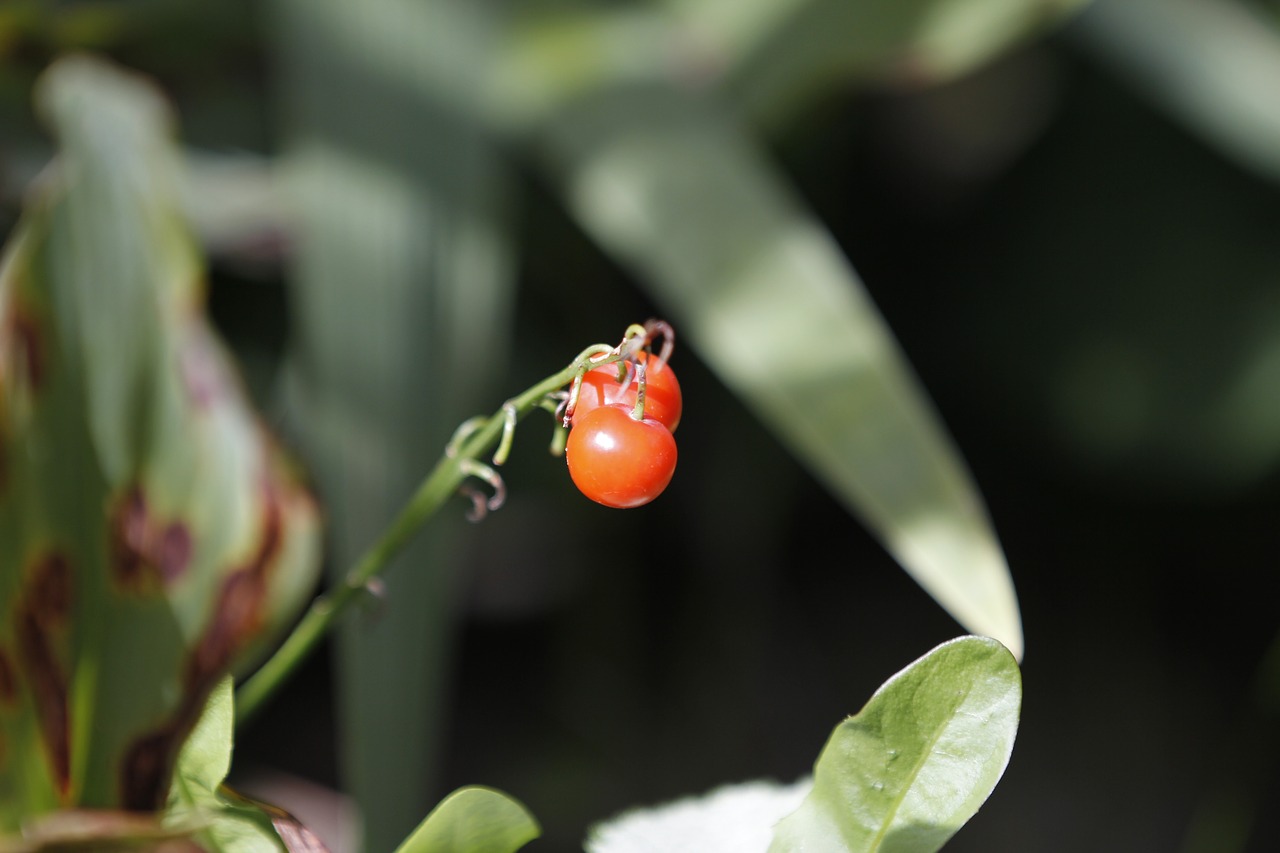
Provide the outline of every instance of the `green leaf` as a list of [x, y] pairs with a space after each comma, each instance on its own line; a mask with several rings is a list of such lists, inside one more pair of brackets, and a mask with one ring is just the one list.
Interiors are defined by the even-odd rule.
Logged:
[[801, 108], [816, 93], [849, 80], [879, 80], [895, 74], [915, 85], [939, 82], [961, 74], [993, 58], [1017, 42], [1043, 30], [1088, 0], [746, 0], [742, 2], [706, 2], [702, 0], [666, 0], [698, 37], [698, 43], [714, 51], [724, 68], [719, 89], [732, 93], [750, 113], [774, 121]]
[[600, 243], [630, 267], [697, 352], [852, 512], [858, 513], [908, 572], [970, 632], [996, 637], [1020, 656], [1023, 640], [1017, 602], [1005, 560], [974, 484], [914, 374], [854, 271], [824, 227], [805, 210], [751, 140], [707, 103], [689, 100], [663, 87], [613, 91], [566, 109], [546, 125], [542, 139], [546, 161], [579, 221]]
[[221, 680], [212, 693], [199, 720], [180, 752], [164, 817], [166, 825], [181, 826], [194, 825], [199, 828], [196, 836], [203, 848], [211, 853], [278, 853], [285, 848], [275, 826], [276, 817], [258, 804], [239, 797], [221, 787], [230, 768], [234, 731], [234, 698], [233, 679], [229, 676]]
[[191, 824], [158, 820], [156, 814], [97, 809], [93, 810], [62, 810], [33, 818], [23, 825], [21, 836], [0, 836], [0, 853], [132, 853], [154, 853], [158, 850], [178, 849], [185, 851], [190, 847], [185, 843], [199, 827]]
[[231, 802], [219, 798], [216, 804], [211, 803], [195, 814], [206, 820], [209, 825], [195, 836], [207, 853], [284, 853], [289, 850], [280, 839], [271, 816], [255, 805]]
[[396, 853], [512, 853], [540, 835], [540, 827], [524, 806], [501, 792], [484, 787], [466, 787], [453, 792], [438, 805], [397, 849]]
[[0, 717], [0, 833], [44, 812], [77, 807], [147, 811], [163, 806], [178, 752], [219, 679], [254, 655], [296, 611], [314, 581], [318, 551], [316, 509], [248, 404], [228, 355], [204, 316], [201, 262], [179, 210], [179, 168], [168, 107], [147, 81], [100, 61], [76, 56], [55, 63], [38, 84], [38, 106], [59, 143], [59, 158], [34, 187], [0, 265], [0, 613], [0, 662], [13, 690]]
[[508, 32], [509, 44], [495, 59], [496, 98], [482, 105], [489, 119], [509, 127], [526, 125], [576, 97], [610, 88], [657, 83], [712, 92], [756, 120], [777, 125], [835, 87], [897, 78], [915, 87], [945, 81], [966, 73], [1055, 24], [1090, 0], [666, 0], [655, 4], [522, 6]]
[[[499, 392], [491, 384], [505, 363], [513, 268], [502, 207], [507, 180], [492, 142], [468, 111], [486, 72], [494, 4], [427, 0], [277, 0], [277, 41], [290, 121], [283, 166], [298, 228], [291, 282], [295, 319], [290, 357], [290, 418], [307, 450], [328, 512], [331, 562], [335, 582], [379, 535], [436, 460], [456, 424], [480, 411], [488, 411]], [[389, 850], [415, 826], [438, 780], [441, 725], [445, 717], [456, 616], [455, 595], [458, 550], [474, 532], [458, 512], [409, 544], [385, 572], [389, 605], [374, 619], [350, 619], [336, 637], [342, 771], [362, 814], [366, 850]]]
[[1271, 180], [1280, 180], [1280, 68], [1280, 23], [1255, 5], [1232, 1], [1208, 3], [1197, 0], [1098, 0], [1070, 30], [1083, 44], [1121, 76], [1224, 153]]
[[175, 775], [189, 783], [211, 792], [217, 791], [229, 772], [233, 745], [234, 721], [233, 696], [233, 678], [228, 676], [222, 679], [212, 692], [203, 713], [179, 754]]
[[930, 853], [940, 848], [981, 806], [1002, 776], [1013, 747], [1021, 706], [1021, 677], [1014, 657], [994, 640], [966, 636], [941, 645], [887, 681], [859, 713], [836, 728], [815, 765], [814, 789], [798, 810], [779, 823], [770, 852], [841, 853]]

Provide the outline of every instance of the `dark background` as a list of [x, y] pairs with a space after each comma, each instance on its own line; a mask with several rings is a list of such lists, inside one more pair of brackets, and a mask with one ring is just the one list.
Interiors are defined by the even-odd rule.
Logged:
[[[1275, 802], [1276, 619], [1280, 478], [1265, 441], [1247, 447], [1213, 415], [1226, 387], [1265, 367], [1267, 327], [1280, 331], [1280, 192], [1206, 146], [1095, 65], [1066, 31], [1021, 49], [969, 78], [930, 92], [850, 92], [826, 99], [770, 140], [778, 159], [851, 257], [957, 441], [986, 500], [1018, 587], [1027, 642], [1023, 720], [1010, 768], [987, 805], [947, 848], [956, 851], [1277, 850], [1280, 834], [1253, 809]], [[573, 849], [589, 823], [620, 810], [763, 776], [787, 782], [807, 772], [831, 728], [894, 671], [961, 631], [683, 346], [673, 359], [686, 395], [679, 470], [669, 492], [650, 507], [620, 514], [586, 503], [542, 450], [537, 421], [523, 428], [506, 478], [513, 495], [464, 556], [465, 586], [439, 795], [467, 782], [497, 786], [527, 803], [546, 831], [530, 850]], [[210, 14], [199, 20], [159, 15], [103, 38], [117, 59], [152, 74], [175, 100], [192, 146], [272, 152], [276, 143], [270, 65], [253, 15]], [[524, 253], [516, 318], [522, 350], [501, 387], [515, 391], [559, 366], [569, 354], [659, 310], [591, 245], [530, 171], [517, 217]], [[209, 306], [270, 413], [274, 371], [289, 339], [285, 256], [213, 257]], [[237, 744], [237, 769], [275, 767], [339, 788], [329, 668], [318, 658]], [[13, 219], [24, 171], [41, 149], [23, 89], [61, 44], [33, 27], [4, 54], [6, 216]], [[1022, 122], [1005, 138], [972, 125], [1004, 109]], [[566, 279], [595, 282], [590, 300], [563, 286]]]

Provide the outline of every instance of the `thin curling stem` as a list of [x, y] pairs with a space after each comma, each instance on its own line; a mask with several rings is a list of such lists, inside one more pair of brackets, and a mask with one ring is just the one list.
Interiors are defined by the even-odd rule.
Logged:
[[637, 387], [636, 402], [631, 413], [631, 417], [635, 420], [639, 421], [644, 419], [646, 388], [646, 367], [644, 361], [640, 361], [635, 364], [636, 370], [636, 377]]
[[[456, 493], [468, 474], [475, 471], [474, 463], [498, 442], [507, 426], [541, 405], [546, 396], [577, 380], [591, 367], [620, 360], [619, 349], [600, 344], [585, 348], [567, 367], [525, 390], [488, 418], [472, 419], [460, 428], [444, 453], [403, 508], [371, 546], [352, 566], [345, 580], [314, 601], [308, 611], [278, 649], [236, 692], [235, 709], [237, 726], [254, 716], [319, 644], [338, 619], [364, 595], [368, 587], [438, 509]], [[595, 363], [590, 360], [603, 352], [608, 355]]]
[[[582, 362], [581, 368], [574, 374], [568, 399], [564, 412], [562, 424], [568, 429], [580, 395], [583, 378], [587, 371], [601, 365], [616, 362], [623, 359], [622, 349], [626, 346], [628, 338], [624, 337], [623, 343], [616, 348], [608, 347], [604, 345], [596, 345], [583, 352], [579, 357]], [[628, 333], [637, 328], [643, 328], [634, 325], [628, 328]], [[601, 355], [606, 356], [597, 359]]]
[[674, 330], [667, 322], [651, 318], [645, 325], [647, 340], [651, 341], [656, 336], [661, 335], [663, 339], [663, 344], [658, 357], [660, 366], [664, 366], [668, 361], [674, 349]]

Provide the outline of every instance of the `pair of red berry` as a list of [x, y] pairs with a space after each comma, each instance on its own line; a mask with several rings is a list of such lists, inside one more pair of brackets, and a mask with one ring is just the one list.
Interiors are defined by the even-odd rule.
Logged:
[[645, 394], [642, 419], [634, 417], [638, 390], [636, 365], [608, 363], [585, 373], [571, 419], [572, 428], [566, 446], [566, 459], [573, 483], [589, 498], [608, 507], [625, 508], [641, 506], [656, 498], [670, 482], [676, 465], [677, 449], [673, 435], [682, 413], [682, 395], [674, 373], [666, 362], [645, 352], [638, 356], [644, 366]]

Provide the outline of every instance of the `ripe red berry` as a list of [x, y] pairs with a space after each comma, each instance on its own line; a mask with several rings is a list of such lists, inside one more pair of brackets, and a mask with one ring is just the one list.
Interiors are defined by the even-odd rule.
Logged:
[[[619, 363], [609, 363], [588, 371], [584, 376], [571, 422], [576, 425], [587, 413], [603, 406], [613, 405], [634, 406], [637, 394], [634, 366], [625, 374], [626, 386], [619, 382]], [[640, 357], [646, 366], [645, 418], [657, 420], [674, 433], [679, 423], [682, 412], [682, 396], [679, 384], [670, 365], [647, 353], [642, 353]]]
[[640, 506], [651, 501], [663, 491], [671, 480], [677, 461], [676, 443], [670, 431], [660, 422], [649, 417], [639, 420], [632, 417], [630, 406], [618, 404], [598, 407], [574, 419], [575, 423], [568, 437], [565, 457], [573, 483], [589, 498], [606, 506], [624, 508]]

